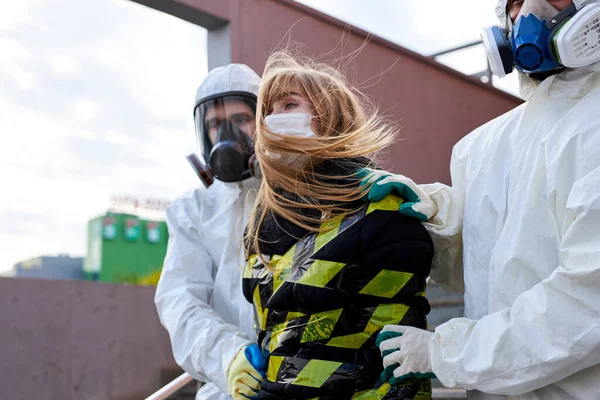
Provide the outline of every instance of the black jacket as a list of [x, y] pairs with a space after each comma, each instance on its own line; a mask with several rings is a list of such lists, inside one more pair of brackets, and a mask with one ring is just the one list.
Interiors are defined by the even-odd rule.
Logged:
[[[283, 221], [274, 221], [263, 229], [271, 230], [265, 237], [280, 239], [263, 243], [260, 251], [270, 259], [268, 268], [254, 255], [250, 255], [244, 272], [243, 288], [246, 299], [254, 304], [259, 345], [269, 354], [269, 368], [258, 399], [352, 399], [410, 399], [430, 389], [429, 381], [418, 381], [399, 387], [386, 387], [378, 380], [383, 369], [380, 352], [375, 343], [378, 332], [387, 324], [400, 324], [426, 328], [426, 316], [430, 308], [424, 292], [432, 261], [433, 247], [430, 237], [419, 221], [401, 215], [397, 210], [402, 200], [392, 195], [380, 202], [364, 205], [358, 213], [330, 224], [330, 232], [310, 233]], [[363, 391], [363, 397], [352, 397]]]

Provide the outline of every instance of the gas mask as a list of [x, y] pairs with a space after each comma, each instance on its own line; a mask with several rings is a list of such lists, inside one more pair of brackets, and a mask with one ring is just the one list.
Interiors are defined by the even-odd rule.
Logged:
[[486, 28], [482, 33], [483, 42], [492, 72], [500, 78], [512, 72], [515, 68], [527, 75], [532, 76], [556, 73], [565, 68], [580, 68], [600, 61], [600, 4], [590, 4], [578, 8], [574, 3], [559, 13], [547, 1], [531, 0], [531, 4], [526, 2], [513, 27], [509, 21], [508, 32], [497, 26]]
[[201, 158], [194, 154], [187, 155], [188, 161], [206, 187], [210, 187], [214, 182], [214, 178], [223, 182], [239, 182], [259, 174], [258, 164], [254, 155], [254, 148], [252, 138], [255, 128], [256, 96], [246, 92], [228, 92], [209, 97], [198, 102], [194, 110], [194, 117], [196, 132]]

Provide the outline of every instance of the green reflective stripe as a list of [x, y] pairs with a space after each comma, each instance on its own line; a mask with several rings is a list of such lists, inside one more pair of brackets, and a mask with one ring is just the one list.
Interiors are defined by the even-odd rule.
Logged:
[[360, 398], [363, 395], [371, 391], [372, 390], [366, 390], [362, 391], [355, 393], [351, 399], [353, 400], [356, 399]]
[[359, 292], [360, 294], [371, 295], [380, 297], [391, 298], [395, 296], [406, 284], [414, 275], [411, 273], [387, 270], [382, 270]]
[[343, 310], [343, 309], [333, 310], [312, 314], [307, 324], [304, 329], [302, 336], [301, 343], [310, 342], [327, 339], [331, 337], [331, 334]]
[[372, 333], [366, 332], [362, 332], [358, 333], [344, 336], [335, 337], [330, 340], [327, 344], [328, 346], [353, 349], [358, 349], [362, 347], [367, 340], [371, 337]]
[[296, 249], [296, 245], [295, 245], [287, 251], [284, 256], [274, 256], [270, 263], [269, 262], [270, 266], [273, 271], [273, 292], [275, 292], [287, 278], [290, 274], [292, 269], [294, 255]]
[[390, 194], [380, 201], [370, 203], [370, 204], [366, 212], [366, 216], [367, 215], [376, 210], [394, 211], [398, 211], [400, 206], [404, 202], [402, 198], [396, 195]]
[[315, 253], [338, 235], [339, 229], [341, 224], [343, 220], [343, 215], [323, 224], [319, 227], [324, 230], [318, 234], [315, 240], [314, 254]]
[[301, 312], [288, 312], [287, 316], [286, 317], [286, 321], [291, 321], [291, 320], [306, 316], [309, 315]]
[[263, 309], [262, 306], [260, 296], [259, 286], [257, 286], [254, 291], [253, 296], [253, 303], [255, 307], [255, 311], [257, 316], [257, 321], [261, 330], [266, 330], [266, 324], [268, 309]]
[[271, 334], [269, 346], [269, 352], [272, 353], [278, 348], [280, 343], [279, 338], [286, 330], [287, 325], [289, 321], [286, 321], [280, 324], [274, 325], [271, 331]]
[[278, 372], [282, 363], [285, 357], [281, 356], [277, 356], [271, 355], [269, 357], [267, 370], [266, 379], [271, 382], [276, 382]]
[[408, 310], [408, 306], [401, 304], [385, 304], [377, 307], [366, 327], [364, 331], [359, 333], [333, 338], [328, 342], [328, 346], [344, 348], [358, 349], [376, 332], [380, 331], [385, 325], [392, 324], [396, 324], [400, 322]]
[[398, 324], [404, 317], [409, 308], [409, 306], [402, 304], [382, 304], [377, 307], [366, 327], [365, 331], [370, 332], [374, 332], [383, 329], [384, 326], [390, 324]]
[[254, 265], [255, 266], [258, 259], [257, 255], [253, 255], [248, 258], [246, 265], [243, 272], [243, 278], [252, 278], [252, 273]]
[[299, 373], [291, 384], [316, 388], [321, 387], [342, 364], [341, 362], [335, 362], [323, 360], [313, 359], [308, 362], [308, 363]]
[[297, 283], [310, 286], [319, 287], [325, 287], [329, 281], [347, 264], [343, 263], [321, 260], [314, 260], [312, 264], [306, 272], [298, 279]]
[[379, 388], [361, 392], [359, 396], [356, 395], [352, 397], [352, 399], [359, 400], [383, 400], [390, 391], [392, 387], [388, 382], [384, 382]]
[[275, 351], [279, 347], [280, 341], [279, 339], [282, 334], [285, 333], [288, 323], [292, 320], [303, 317], [308, 315], [300, 312], [288, 312], [286, 319], [283, 323], [277, 324], [273, 326], [269, 346], [269, 352], [271, 353]]

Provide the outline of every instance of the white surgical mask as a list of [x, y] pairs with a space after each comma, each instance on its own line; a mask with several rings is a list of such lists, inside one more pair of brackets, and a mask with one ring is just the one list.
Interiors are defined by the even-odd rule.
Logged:
[[312, 137], [316, 135], [311, 128], [311, 122], [313, 117], [309, 114], [305, 113], [285, 113], [281, 114], [272, 114], [265, 117], [265, 123], [268, 130], [273, 133], [279, 135], [283, 135], [299, 137]]
[[[316, 136], [311, 127], [312, 115], [305, 113], [283, 113], [281, 114], [272, 114], [265, 117], [265, 123], [268, 131], [276, 135], [308, 138]], [[267, 152], [267, 155], [271, 158], [277, 160], [281, 160], [288, 164], [296, 163], [298, 161], [305, 158], [305, 156], [298, 154], [284, 154], [272, 152]], [[279, 138], [283, 137], [275, 137]]]

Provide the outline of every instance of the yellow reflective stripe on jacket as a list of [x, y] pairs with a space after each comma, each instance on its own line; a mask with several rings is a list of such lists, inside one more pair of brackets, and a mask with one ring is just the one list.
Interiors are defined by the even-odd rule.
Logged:
[[336, 362], [324, 360], [312, 359], [308, 363], [298, 374], [291, 384], [316, 388], [321, 387], [342, 364], [341, 362]]
[[389, 383], [385, 382], [383, 385], [376, 389], [369, 390], [364, 392], [357, 393], [352, 399], [359, 400], [382, 400], [390, 391], [392, 387]]
[[398, 324], [402, 319], [408, 310], [408, 306], [401, 304], [384, 304], [377, 307], [363, 332], [332, 338], [326, 345], [330, 346], [343, 348], [358, 349], [376, 332], [382, 329], [385, 325], [392, 324]]
[[358, 392], [353, 395], [352, 400], [357, 399], [358, 399], [363, 395], [368, 393], [372, 391], [369, 389], [370, 390], [366, 390]]
[[391, 211], [398, 211], [399, 207], [403, 204], [404, 200], [400, 197], [392, 194], [390, 194], [380, 201], [376, 202], [370, 203], [367, 209], [366, 214], [367, 215], [374, 211], [378, 210]]
[[255, 254], [249, 257], [246, 263], [243, 273], [243, 278], [251, 279], [253, 276], [253, 269], [256, 264], [258, 260], [258, 256]]
[[311, 315], [309, 321], [305, 327], [302, 336], [301, 343], [310, 342], [327, 339], [330, 338], [334, 328], [343, 310], [344, 309], [338, 309], [324, 312], [315, 313]]
[[344, 214], [338, 217], [321, 225], [321, 227], [319, 227], [325, 231], [319, 233], [315, 240], [315, 244], [314, 251], [315, 253], [338, 235], [339, 229], [344, 217]]
[[375, 332], [381, 329], [386, 325], [391, 324], [399, 324], [406, 314], [409, 308], [409, 306], [402, 304], [381, 304], [376, 309], [366, 327], [365, 331], [370, 332]]
[[309, 286], [324, 288], [337, 273], [347, 264], [343, 263], [321, 260], [314, 260], [308, 269], [297, 281], [297, 283]]
[[370, 338], [373, 332], [364, 331], [359, 333], [342, 336], [332, 338], [327, 344], [328, 346], [344, 348], [358, 349], [362, 347], [366, 341]]
[[276, 382], [278, 372], [284, 359], [284, 356], [278, 356], [270, 355], [269, 357], [267, 370], [266, 379], [271, 382]]
[[268, 309], [263, 309], [261, 302], [260, 295], [259, 286], [257, 286], [254, 291], [253, 296], [253, 303], [255, 307], [255, 311], [257, 316], [257, 321], [260, 329], [264, 331], [266, 328], [266, 324]]
[[275, 292], [281, 285], [287, 279], [291, 272], [293, 264], [296, 245], [294, 245], [282, 256], [274, 256], [269, 264], [273, 271], [273, 292]]
[[359, 293], [362, 294], [388, 298], [394, 297], [406, 284], [414, 275], [411, 273], [388, 270], [382, 270], [366, 285], [363, 288]]
[[283, 323], [274, 325], [271, 331], [271, 336], [269, 346], [269, 352], [271, 353], [279, 347], [281, 335], [286, 331], [288, 323], [292, 320], [303, 317], [308, 315], [300, 312], [288, 312], [286, 319]]

